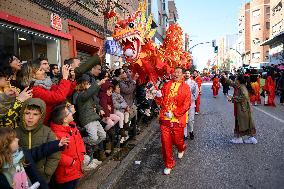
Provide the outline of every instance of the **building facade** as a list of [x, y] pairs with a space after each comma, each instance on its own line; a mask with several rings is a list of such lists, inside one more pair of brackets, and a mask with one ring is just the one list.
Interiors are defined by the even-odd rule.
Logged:
[[270, 0], [270, 35], [269, 39], [265, 41], [262, 45], [263, 46], [269, 45], [270, 46], [269, 53], [269, 63], [272, 64], [277, 64], [284, 63], [284, 10], [283, 5], [284, 1], [282, 0]]
[[169, 24], [176, 23], [178, 18], [178, 14], [177, 9], [175, 3], [175, 1], [173, 0], [168, 0], [169, 16]]
[[269, 62], [269, 46], [261, 46], [261, 43], [269, 39], [270, 29], [270, 0], [253, 0], [250, 2], [245, 4], [240, 11], [239, 22], [239, 37], [238, 41], [243, 62], [245, 65], [249, 65], [252, 67], [260, 68], [265, 63]]
[[97, 54], [104, 55], [104, 44], [106, 37], [110, 36], [115, 23], [114, 19], [106, 20], [104, 14], [114, 6], [121, 17], [126, 17], [138, 8], [138, 2], [133, 2], [129, 0], [122, 1], [108, 0], [108, 3], [101, 4], [97, 1], [69, 0], [46, 1], [42, 0], [24, 0], [16, 2], [12, 0], [2, 0], [0, 6], [0, 51], [6, 53], [13, 53], [17, 55], [24, 61], [30, 60], [44, 56], [48, 58], [51, 64], [61, 64], [66, 58], [75, 57], [79, 57], [84, 62], [90, 56]]

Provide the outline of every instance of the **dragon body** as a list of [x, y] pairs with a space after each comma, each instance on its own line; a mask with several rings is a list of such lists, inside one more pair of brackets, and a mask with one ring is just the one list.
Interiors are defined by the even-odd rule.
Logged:
[[118, 17], [115, 28], [112, 35], [114, 40], [117, 41], [123, 50], [125, 59], [133, 73], [138, 73], [139, 75], [138, 84], [144, 84], [151, 81], [156, 85], [156, 82], [159, 77], [169, 76], [177, 66], [185, 68], [189, 68], [191, 64], [191, 57], [189, 53], [183, 50], [183, 33], [181, 27], [177, 24], [171, 24], [167, 30], [165, 39], [162, 45], [159, 47], [151, 40], [157, 30], [151, 28], [152, 20], [152, 14], [146, 19], [146, 10], [147, 4], [145, 0], [139, 4], [139, 9], [126, 19], [122, 20]]

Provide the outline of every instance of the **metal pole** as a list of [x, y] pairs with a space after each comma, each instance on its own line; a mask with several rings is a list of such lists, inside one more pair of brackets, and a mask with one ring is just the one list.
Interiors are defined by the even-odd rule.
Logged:
[[193, 48], [197, 46], [203, 44], [207, 44], [212, 42], [202, 42], [197, 44], [196, 44], [190, 48], [189, 48], [188, 52], [189, 51]]

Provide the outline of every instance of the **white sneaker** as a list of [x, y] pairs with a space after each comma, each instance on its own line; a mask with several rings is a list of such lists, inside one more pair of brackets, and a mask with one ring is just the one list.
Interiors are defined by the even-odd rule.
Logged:
[[180, 160], [183, 156], [185, 151], [181, 151], [183, 152], [178, 152], [178, 157]]
[[90, 163], [90, 156], [86, 155], [84, 155], [84, 158], [83, 165], [86, 166]]
[[195, 115], [198, 115], [200, 113], [196, 112], [195, 111]]
[[244, 140], [244, 143], [249, 144], [257, 144], [257, 139], [254, 137], [249, 137], [249, 138]]
[[242, 144], [243, 142], [243, 141], [242, 137], [238, 137], [240, 138], [234, 138], [230, 140], [231, 143], [238, 144]]
[[94, 163], [98, 165], [101, 165], [102, 163], [103, 162], [96, 159], [93, 159], [90, 164]]
[[165, 168], [163, 172], [164, 172], [165, 175], [169, 175], [171, 171], [171, 169], [169, 168]]
[[121, 137], [120, 142], [120, 144], [124, 143], [125, 139], [125, 137]]
[[84, 166], [83, 170], [86, 171], [94, 170], [98, 165], [92, 161], [89, 165], [85, 166]]

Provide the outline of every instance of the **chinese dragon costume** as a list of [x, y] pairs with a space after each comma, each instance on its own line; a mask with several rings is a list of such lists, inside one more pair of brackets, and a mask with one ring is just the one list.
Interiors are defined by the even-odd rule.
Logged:
[[183, 33], [181, 27], [177, 24], [171, 24], [167, 30], [165, 39], [162, 45], [159, 47], [151, 40], [157, 30], [151, 28], [152, 22], [152, 14], [146, 19], [146, 11], [147, 3], [145, 0], [139, 4], [139, 9], [129, 17], [123, 20], [121, 20], [117, 14], [108, 14], [117, 17], [117, 21], [112, 35], [114, 40], [118, 42], [122, 49], [125, 59], [133, 73], [138, 73], [139, 75], [138, 84], [144, 84], [150, 81], [152, 81], [155, 87], [158, 77], [162, 78], [173, 73], [175, 67], [189, 68], [191, 64], [191, 57], [188, 52], [183, 50]]

